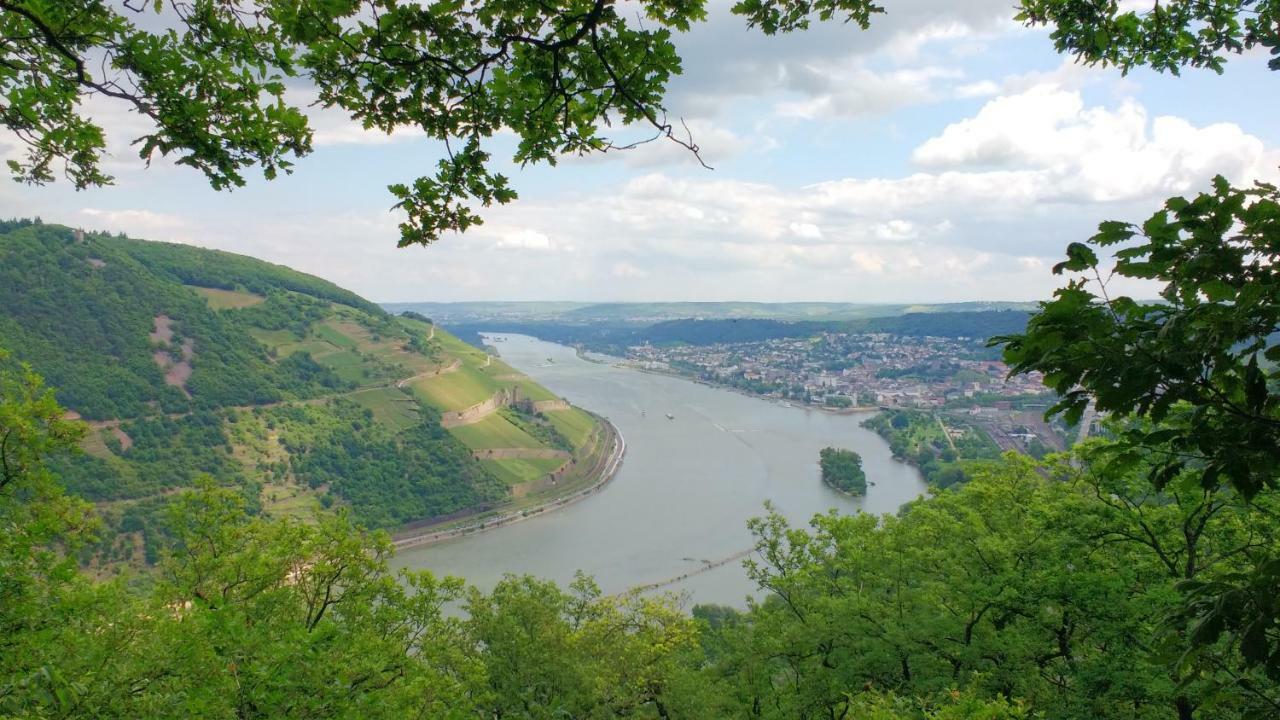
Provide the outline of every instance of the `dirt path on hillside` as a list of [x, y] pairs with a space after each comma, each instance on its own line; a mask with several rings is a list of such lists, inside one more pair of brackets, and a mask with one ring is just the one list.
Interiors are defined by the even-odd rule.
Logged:
[[413, 376], [400, 380], [395, 383], [395, 388], [402, 389], [413, 382], [422, 379], [431, 378], [456, 372], [461, 368], [461, 361], [456, 358], [451, 364], [445, 367], [423, 372]]

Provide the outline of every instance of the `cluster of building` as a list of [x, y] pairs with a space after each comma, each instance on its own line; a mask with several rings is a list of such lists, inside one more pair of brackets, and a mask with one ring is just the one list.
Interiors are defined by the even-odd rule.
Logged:
[[793, 338], [700, 346], [667, 346], [637, 345], [628, 349], [628, 363], [644, 369], [681, 374], [712, 383], [730, 386], [770, 397], [811, 404], [840, 407], [861, 406], [936, 408], [1005, 408], [1037, 402], [1036, 397], [1048, 393], [1038, 373], [1008, 377], [1008, 369], [981, 340], [965, 338], [912, 337], [883, 334], [825, 333], [811, 338]]

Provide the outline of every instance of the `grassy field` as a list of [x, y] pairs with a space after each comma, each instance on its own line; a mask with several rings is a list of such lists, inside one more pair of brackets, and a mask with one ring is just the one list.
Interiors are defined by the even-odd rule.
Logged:
[[280, 357], [286, 357], [297, 352], [308, 352], [315, 360], [319, 361], [329, 355], [340, 352], [340, 348], [325, 340], [313, 337], [301, 341], [286, 343], [276, 346], [276, 351]]
[[540, 448], [545, 446], [511, 422], [500, 413], [494, 413], [479, 422], [449, 429], [451, 433], [469, 447], [473, 449], [506, 448]]
[[557, 430], [577, 448], [582, 447], [588, 440], [597, 422], [589, 415], [580, 409], [572, 407], [566, 410], [553, 410], [543, 413]]
[[208, 305], [214, 310], [237, 309], [254, 306], [265, 301], [264, 297], [252, 293], [194, 286], [188, 286], [207, 301]]
[[348, 398], [373, 411], [375, 421], [390, 428], [396, 433], [420, 422], [419, 421], [418, 409], [412, 399], [396, 388], [377, 388], [352, 394]]
[[516, 459], [484, 460], [480, 461], [487, 471], [509, 485], [517, 485], [537, 480], [554, 471], [564, 464], [565, 460], [554, 458], [552, 459]]
[[514, 384], [518, 386], [523, 396], [533, 401], [554, 400], [559, 398], [556, 394], [548, 390], [530, 379], [507, 384]]
[[337, 326], [333, 320], [328, 320], [313, 327], [316, 336], [340, 348], [349, 349], [355, 349], [358, 345], [357, 340], [342, 331], [341, 326]]
[[113, 456], [106, 444], [105, 438], [111, 431], [104, 429], [90, 429], [85, 435], [80, 443], [80, 448], [89, 455], [104, 459]]
[[415, 393], [426, 402], [443, 411], [460, 410], [492, 397], [504, 385], [464, 363], [457, 371], [415, 381], [410, 386]]
[[278, 348], [284, 345], [298, 342], [299, 338], [295, 334], [288, 330], [269, 330], [253, 328], [247, 332], [256, 340], [269, 348]]
[[269, 483], [263, 485], [260, 497], [264, 512], [273, 517], [291, 516], [309, 522], [314, 521], [314, 516], [320, 505], [317, 493], [309, 488], [295, 483]]

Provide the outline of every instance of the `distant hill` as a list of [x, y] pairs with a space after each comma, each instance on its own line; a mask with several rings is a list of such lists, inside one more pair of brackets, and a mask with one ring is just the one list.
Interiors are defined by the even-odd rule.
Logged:
[[522, 322], [507, 320], [476, 321], [448, 325], [458, 336], [478, 346], [482, 344], [478, 333], [486, 332], [527, 334], [552, 342], [582, 346], [599, 352], [620, 355], [630, 346], [645, 344], [662, 345], [675, 343], [693, 345], [757, 342], [775, 339], [811, 337], [823, 331], [839, 332], [883, 333], [911, 337], [926, 336], [981, 339], [1024, 330], [1030, 313], [1020, 310], [968, 311], [918, 313], [844, 321], [788, 321], [768, 319], [688, 319], [666, 321], [644, 326], [613, 323]]
[[44, 376], [63, 404], [92, 424], [83, 455], [54, 459], [68, 489], [96, 503], [111, 532], [84, 560], [98, 564], [152, 561], [164, 538], [167, 497], [205, 476], [240, 489], [256, 509], [273, 514], [307, 513], [318, 507], [344, 506], [367, 526], [391, 528], [429, 518], [480, 512], [547, 494], [604, 447], [596, 418], [568, 405], [517, 371], [421, 319], [393, 316], [371, 302], [321, 279], [241, 255], [80, 231], [56, 225], [18, 221], [0, 223], [0, 344]]
[[797, 302], [793, 303], [715, 302], [588, 303], [568, 302], [471, 302], [449, 303], [413, 302], [409, 303], [385, 303], [383, 307], [392, 312], [415, 311], [446, 325], [464, 325], [497, 321], [520, 323], [528, 322], [565, 324], [598, 323], [625, 325], [648, 325], [671, 320], [763, 319], [785, 321], [843, 321], [877, 317], [889, 317], [915, 313], [941, 313], [1010, 310], [1033, 310], [1036, 303], [1018, 302], [972, 302], [941, 304], [886, 304]]

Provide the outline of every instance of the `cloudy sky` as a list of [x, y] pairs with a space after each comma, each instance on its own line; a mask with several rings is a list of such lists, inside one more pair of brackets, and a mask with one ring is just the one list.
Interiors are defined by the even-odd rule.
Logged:
[[[161, 162], [145, 170], [128, 147], [138, 122], [116, 107], [94, 104], [94, 114], [112, 129], [114, 187], [76, 193], [64, 183], [37, 189], [0, 181], [0, 216], [42, 216], [45, 220], [251, 254], [328, 278], [375, 300], [729, 300], [887, 302], [1040, 299], [1055, 287], [1049, 269], [1068, 242], [1085, 238], [1101, 219], [1143, 220], [1169, 195], [1198, 191], [1218, 172], [1235, 181], [1280, 180], [1280, 81], [1258, 54], [1233, 60], [1224, 76], [1192, 71], [1179, 77], [1080, 68], [1054, 53], [1046, 33], [1013, 24], [1010, 0], [901, 0], [866, 31], [833, 22], [786, 38], [764, 38], [727, 13], [728, 3], [714, 0], [711, 20], [678, 39], [686, 73], [672, 85], [668, 110], [686, 120], [713, 171], [705, 170], [676, 145], [656, 143], [605, 157], [569, 159], [556, 168], [507, 169], [522, 199], [486, 214], [486, 225], [426, 248], [400, 249], [387, 183], [409, 181], [433, 168], [442, 148], [410, 132], [391, 137], [365, 132], [339, 115], [316, 114], [316, 151], [286, 177], [225, 193], [213, 192], [198, 173]], [[497, 140], [494, 156], [511, 155], [511, 138]], [[11, 140], [0, 135], [0, 152], [13, 152]]]

